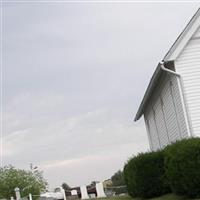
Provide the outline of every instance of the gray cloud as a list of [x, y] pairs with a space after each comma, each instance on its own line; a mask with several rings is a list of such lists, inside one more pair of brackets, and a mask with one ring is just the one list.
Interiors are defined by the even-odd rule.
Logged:
[[140, 3], [72, 3], [59, 4], [53, 3], [25, 3], [11, 3], [7, 2], [3, 9], [4, 13], [3, 35], [4, 91], [3, 103], [4, 107], [4, 140], [4, 164], [12, 164], [18, 167], [27, 168], [31, 161], [45, 171], [45, 176], [49, 181], [51, 188], [65, 181], [72, 185], [86, 184], [93, 180], [101, 180], [109, 178], [116, 170], [123, 167], [125, 161], [133, 154], [148, 150], [148, 143], [143, 121], [133, 123], [133, 118], [149, 80], [157, 64], [162, 58], [198, 7], [198, 4]]

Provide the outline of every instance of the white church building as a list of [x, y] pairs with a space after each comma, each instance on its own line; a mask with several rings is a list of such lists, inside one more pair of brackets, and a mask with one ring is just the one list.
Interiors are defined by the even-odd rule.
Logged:
[[193, 17], [167, 53], [162, 61], [158, 65], [151, 79], [135, 117], [135, 121], [139, 120], [143, 114], [145, 122], [148, 136], [151, 150], [161, 149], [168, 144], [180, 139], [195, 136], [200, 136], [200, 8]]

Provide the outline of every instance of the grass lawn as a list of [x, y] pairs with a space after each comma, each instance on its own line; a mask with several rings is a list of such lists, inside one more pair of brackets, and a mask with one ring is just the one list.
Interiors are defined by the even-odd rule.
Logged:
[[[161, 197], [153, 198], [147, 200], [191, 200], [185, 197], [182, 197], [171, 194], [167, 194], [169, 195], [165, 195]], [[116, 197], [106, 198], [108, 200], [143, 200], [140, 198], [132, 198], [128, 196], [119, 196], [121, 197]], [[191, 199], [194, 200], [200, 200], [200, 199]], [[105, 200], [105, 197], [104, 199]]]

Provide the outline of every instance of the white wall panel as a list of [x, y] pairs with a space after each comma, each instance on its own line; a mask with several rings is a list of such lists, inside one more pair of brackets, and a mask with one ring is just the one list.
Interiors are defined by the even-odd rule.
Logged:
[[198, 37], [200, 37], [200, 27], [194, 35], [193, 38]]
[[148, 126], [149, 127], [147, 127], [149, 131], [150, 137], [152, 140], [151, 142], [152, 146], [152, 150], [156, 151], [156, 150], [160, 149], [160, 143], [158, 135], [158, 132], [155, 122], [153, 110], [151, 110], [148, 114], [147, 122]]
[[155, 114], [155, 119], [156, 125], [159, 131], [158, 130], [159, 134], [159, 139], [162, 146], [167, 146], [165, 145], [169, 144], [168, 132], [166, 122], [165, 124], [165, 119], [164, 115], [163, 106], [161, 98], [158, 97], [156, 102], [153, 107]]
[[186, 125], [186, 121], [183, 110], [183, 106], [180, 95], [180, 91], [177, 77], [173, 75], [170, 75], [165, 72], [162, 76], [160, 80], [157, 84], [158, 86], [154, 89], [153, 94], [149, 100], [149, 104], [145, 110], [144, 115], [149, 135], [149, 139], [151, 140], [150, 145], [153, 151], [161, 147], [162, 148], [171, 143], [175, 141], [188, 136], [188, 130]]
[[[200, 121], [200, 39], [191, 39], [178, 58], [175, 62], [175, 66], [178, 73], [180, 73], [183, 79], [184, 89], [186, 99], [188, 107], [188, 110], [192, 127], [194, 136], [200, 136], [200, 125], [199, 127]], [[199, 28], [198, 33], [199, 34], [200, 33], [200, 29]], [[197, 34], [196, 32], [195, 37]]]

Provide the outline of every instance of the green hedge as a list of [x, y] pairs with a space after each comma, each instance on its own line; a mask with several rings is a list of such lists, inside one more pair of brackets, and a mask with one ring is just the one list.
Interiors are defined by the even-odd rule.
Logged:
[[124, 175], [125, 181], [127, 185], [128, 193], [133, 197], [138, 197], [149, 198], [158, 196], [167, 193], [171, 191], [179, 195], [183, 195], [192, 198], [200, 198], [200, 138], [191, 138], [179, 141], [173, 144], [167, 146], [164, 150], [156, 152], [143, 153], [133, 157], [125, 164], [124, 171]]
[[170, 183], [170, 186], [173, 192], [177, 194], [189, 196], [187, 197], [200, 197], [200, 138], [192, 138], [190, 139], [186, 139], [175, 143], [166, 147], [164, 151], [165, 153], [165, 167], [166, 175]]
[[132, 158], [127, 162], [124, 168], [124, 172], [125, 182], [126, 182], [129, 194], [133, 197], [137, 197], [148, 198], [159, 196], [168, 192], [169, 192], [169, 188], [166, 181], [165, 177], [164, 166], [164, 155], [162, 151], [157, 151], [159, 152], [152, 152], [139, 154], [139, 155]]
[[128, 194], [132, 197], [136, 197], [137, 195], [136, 187], [135, 174], [136, 170], [135, 167], [134, 162], [136, 159], [137, 158], [133, 158], [131, 159], [125, 164], [124, 169], [124, 178], [127, 188]]

